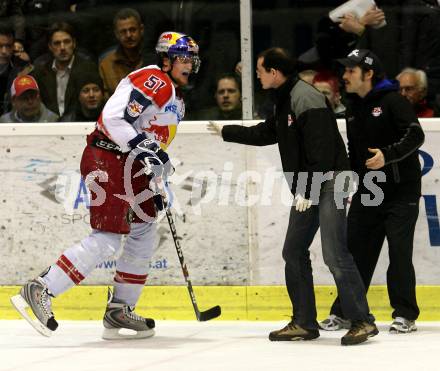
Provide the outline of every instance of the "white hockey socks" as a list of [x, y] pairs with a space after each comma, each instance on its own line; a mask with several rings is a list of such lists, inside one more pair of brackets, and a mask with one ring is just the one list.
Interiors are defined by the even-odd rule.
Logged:
[[114, 290], [113, 295], [115, 302], [124, 303], [130, 306], [135, 306], [141, 294], [143, 288], [146, 282], [147, 274], [134, 274], [117, 271], [114, 278]]
[[48, 288], [51, 294], [56, 297], [69, 289], [75, 285], [75, 283], [57, 264], [53, 264], [55, 265], [50, 266], [47, 272], [42, 277]]
[[120, 248], [121, 235], [113, 233], [98, 231], [94, 230], [90, 235], [83, 239], [80, 243], [76, 244], [64, 251], [56, 263], [51, 266], [46, 273], [42, 275], [44, 280], [50, 291], [55, 296], [57, 296], [75, 285], [77, 285], [90, 273], [95, 269], [96, 265], [105, 259], [115, 254]]
[[147, 278], [149, 269], [149, 263], [153, 254], [156, 234], [156, 225], [147, 223], [132, 223], [130, 232], [127, 238], [123, 251], [116, 264], [116, 272], [114, 280], [114, 297], [116, 301], [133, 306], [137, 303]]

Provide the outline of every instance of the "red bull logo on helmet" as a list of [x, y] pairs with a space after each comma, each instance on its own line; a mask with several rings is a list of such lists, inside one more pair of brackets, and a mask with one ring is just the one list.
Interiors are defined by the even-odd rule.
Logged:
[[170, 40], [172, 39], [172, 35], [173, 34], [169, 33], [164, 35], [163, 34], [162, 39], [166, 40]]
[[198, 53], [199, 48], [195, 41], [190, 37], [187, 37], [187, 39], [188, 51], [196, 53]]
[[166, 52], [171, 45], [175, 45], [178, 39], [179, 39], [184, 36], [183, 34], [176, 32], [164, 32], [159, 38], [158, 43], [156, 49], [158, 51]]

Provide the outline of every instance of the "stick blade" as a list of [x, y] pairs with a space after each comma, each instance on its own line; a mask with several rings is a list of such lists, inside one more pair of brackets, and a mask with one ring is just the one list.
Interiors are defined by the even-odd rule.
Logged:
[[201, 312], [200, 313], [199, 317], [197, 319], [202, 322], [202, 321], [206, 321], [219, 317], [221, 314], [221, 307], [217, 305], [217, 306], [211, 308], [205, 311]]

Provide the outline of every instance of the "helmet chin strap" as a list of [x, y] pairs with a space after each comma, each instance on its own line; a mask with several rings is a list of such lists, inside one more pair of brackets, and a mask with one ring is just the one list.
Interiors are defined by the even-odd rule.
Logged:
[[[177, 81], [175, 80], [171, 73], [173, 69], [173, 66], [174, 62], [168, 55], [167, 58], [170, 62], [170, 69], [167, 71], [166, 72], [175, 85], [179, 86], [178, 85]], [[160, 66], [162, 71], [165, 72], [163, 69], [164, 65], [163, 64], [163, 59]]]
[[179, 86], [179, 84], [172, 75], [171, 73], [173, 69], [173, 67], [171, 64], [171, 68], [170, 70], [166, 72], [170, 78], [176, 86]]

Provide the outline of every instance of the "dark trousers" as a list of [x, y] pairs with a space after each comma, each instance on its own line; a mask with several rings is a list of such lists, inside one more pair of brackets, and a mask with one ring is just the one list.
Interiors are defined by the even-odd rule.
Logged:
[[369, 309], [363, 283], [352, 257], [346, 246], [346, 215], [345, 204], [341, 210], [336, 207], [332, 181], [324, 182], [321, 190], [319, 204], [313, 206], [305, 212], [298, 212], [292, 206], [283, 252], [283, 257], [285, 261], [285, 276], [287, 289], [293, 308], [293, 319], [296, 324], [308, 329], [314, 329], [318, 328], [312, 271], [309, 248], [319, 227], [321, 228], [321, 242], [324, 261], [334, 277], [343, 310], [351, 320], [358, 320], [371, 322], [375, 320], [369, 314]]
[[[392, 318], [403, 317], [410, 320], [416, 320], [419, 314], [416, 298], [416, 286], [415, 273], [412, 261], [414, 233], [419, 210], [420, 183], [401, 187], [397, 186], [388, 186], [385, 190], [384, 202], [380, 205], [375, 207], [362, 205], [361, 198], [362, 191], [358, 191], [353, 197], [348, 215], [348, 248], [353, 256], [362, 278], [365, 288], [368, 290], [380, 253], [385, 237], [387, 238], [389, 249], [389, 259], [390, 263], [387, 272], [387, 285], [390, 302], [393, 309]], [[331, 308], [331, 313], [341, 317], [348, 318], [338, 297]]]

